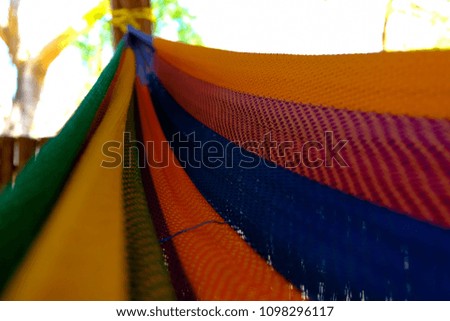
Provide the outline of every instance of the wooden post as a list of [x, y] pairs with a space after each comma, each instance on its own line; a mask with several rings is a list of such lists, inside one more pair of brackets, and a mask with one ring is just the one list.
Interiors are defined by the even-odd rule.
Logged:
[[[28, 161], [38, 153], [41, 146], [51, 138], [48, 137], [37, 139], [26, 137], [20, 137], [16, 138], [12, 137], [0, 137], [0, 189], [12, 179], [13, 180], [18, 173], [25, 165]], [[15, 159], [17, 163], [15, 164]]]
[[[111, 7], [113, 10], [115, 9], [128, 8], [126, 9], [151, 7], [150, 0], [111, 0]], [[138, 21], [140, 25], [140, 30], [148, 34], [152, 34], [152, 25], [150, 21], [143, 19], [139, 19]], [[115, 44], [116, 46], [120, 41], [123, 36], [123, 32], [119, 28], [115, 27], [113, 28]]]
[[14, 138], [10, 137], [0, 137], [0, 188], [8, 182], [9, 182], [13, 175], [14, 169], [13, 159], [14, 157]]
[[19, 157], [18, 156], [19, 161], [18, 163], [17, 172], [21, 170], [31, 157], [34, 157], [36, 150], [37, 141], [34, 139], [27, 137], [19, 137], [17, 140], [18, 145]]

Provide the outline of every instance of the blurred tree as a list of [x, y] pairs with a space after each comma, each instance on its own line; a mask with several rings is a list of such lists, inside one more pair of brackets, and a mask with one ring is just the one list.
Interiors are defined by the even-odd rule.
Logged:
[[[98, 76], [101, 71], [102, 63], [102, 49], [106, 46], [111, 46], [112, 42], [111, 27], [109, 22], [111, 18], [110, 7], [110, 0], [98, 0], [98, 4], [83, 16], [84, 26], [77, 30], [70, 26], [67, 29], [44, 46], [37, 56], [24, 60], [19, 57], [20, 41], [18, 11], [20, 0], [9, 0], [8, 23], [6, 27], [0, 27], [0, 37], [8, 48], [12, 63], [17, 68], [17, 90], [13, 98], [13, 107], [11, 115], [7, 121], [6, 134], [28, 135], [32, 125], [35, 111], [39, 101], [46, 73], [50, 65], [67, 46], [73, 45], [80, 49], [80, 54], [94, 77]], [[186, 9], [181, 7], [176, 0], [153, 0], [152, 3], [154, 27], [155, 33], [158, 34], [168, 19], [172, 19], [178, 23], [178, 34], [181, 41], [193, 44], [202, 44], [199, 36], [192, 30], [190, 23], [193, 18]], [[12, 116], [16, 112], [20, 117], [19, 121], [12, 121]]]
[[20, 117], [19, 122], [13, 122], [10, 117], [7, 123], [6, 133], [17, 133], [23, 135], [27, 135], [31, 128], [35, 110], [39, 101], [40, 96], [46, 73], [50, 65], [64, 49], [71, 43], [76, 40], [80, 33], [90, 29], [97, 20], [104, 16], [108, 9], [108, 2], [102, 1], [82, 17], [85, 22], [83, 30], [75, 30], [72, 26], [68, 28], [44, 46], [42, 50], [34, 57], [24, 60], [18, 55], [20, 48], [20, 41], [18, 11], [21, 0], [10, 0], [8, 14], [8, 25], [5, 27], [0, 27], [0, 37], [4, 42], [8, 48], [10, 57], [12, 62], [17, 69], [17, 89], [13, 99], [13, 107], [11, 115], [16, 112]]

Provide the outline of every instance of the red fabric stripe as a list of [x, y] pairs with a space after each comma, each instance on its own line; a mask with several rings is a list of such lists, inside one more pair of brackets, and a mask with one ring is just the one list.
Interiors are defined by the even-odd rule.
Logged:
[[300, 153], [303, 143], [310, 141], [323, 142], [324, 131], [333, 131], [335, 139], [344, 139], [349, 141], [341, 154], [350, 167], [327, 167], [309, 168], [302, 165], [289, 169], [299, 174], [357, 197], [428, 222], [444, 227], [450, 227], [450, 202], [449, 173], [445, 169], [450, 167], [450, 121], [443, 119], [432, 119], [362, 112], [296, 103], [254, 96], [237, 92], [202, 81], [182, 72], [155, 54], [155, 68], [158, 76], [177, 102], [202, 123], [228, 139], [241, 144], [251, 141], [262, 142], [265, 134], [270, 133], [277, 143], [291, 141], [295, 145], [286, 155], [259, 149], [248, 149], [286, 168], [286, 160], [292, 159], [294, 153]]

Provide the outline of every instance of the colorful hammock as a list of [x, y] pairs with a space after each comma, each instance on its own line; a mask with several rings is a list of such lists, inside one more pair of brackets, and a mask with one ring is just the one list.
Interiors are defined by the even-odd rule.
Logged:
[[450, 51], [437, 51], [317, 56], [272, 55], [227, 52], [153, 39], [131, 28], [100, 78], [58, 136], [49, 141], [0, 196], [0, 289], [5, 300], [280, 300], [386, 300], [450, 300]]

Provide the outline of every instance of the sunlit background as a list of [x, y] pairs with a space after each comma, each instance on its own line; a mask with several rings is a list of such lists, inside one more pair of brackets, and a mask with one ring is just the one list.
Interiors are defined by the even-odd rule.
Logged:
[[[179, 0], [177, 5], [191, 16], [166, 16], [158, 22], [157, 35], [172, 40], [182, 40], [193, 43], [200, 43], [205, 46], [236, 51], [301, 54], [334, 54], [441, 48], [450, 48], [450, 0], [263, 0]], [[94, 82], [99, 73], [112, 56], [113, 50], [107, 22], [111, 17], [108, 13], [100, 22], [93, 23], [88, 33], [84, 32], [66, 47], [49, 66], [29, 130], [24, 130], [14, 122], [21, 122], [19, 112], [13, 108], [13, 98], [17, 89], [17, 71], [11, 60], [7, 45], [0, 39], [0, 134], [40, 137], [53, 136], [71, 115]], [[22, 60], [34, 59], [45, 45], [70, 27], [77, 31], [86, 30], [86, 22], [81, 17], [98, 4], [100, 0], [21, 0], [18, 13], [18, 22], [21, 45], [17, 55]], [[11, 0], [0, 0], [0, 26], [5, 27], [8, 23], [8, 8]], [[181, 21], [192, 26], [188, 33], [181, 34], [178, 29]], [[164, 11], [163, 0], [159, 0], [154, 10]], [[169, 0], [167, 6], [175, 6], [175, 1]], [[163, 15], [154, 14], [157, 18]]]

